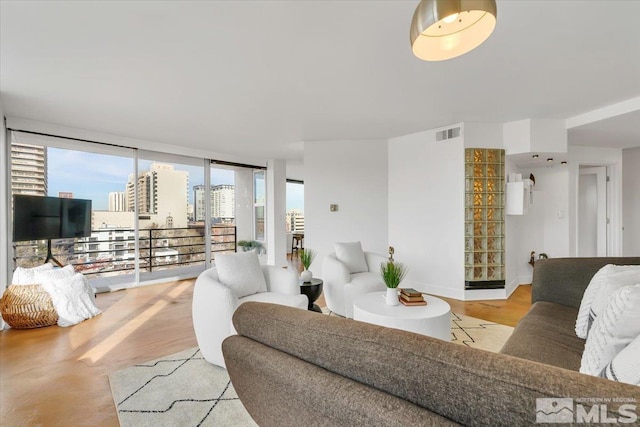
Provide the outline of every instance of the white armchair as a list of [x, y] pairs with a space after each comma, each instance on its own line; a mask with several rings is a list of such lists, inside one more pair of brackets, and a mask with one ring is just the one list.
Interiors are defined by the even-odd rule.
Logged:
[[331, 253], [324, 258], [322, 268], [322, 277], [324, 282], [323, 289], [326, 303], [329, 310], [335, 313], [348, 318], [353, 318], [353, 301], [356, 296], [367, 293], [387, 290], [380, 272], [380, 264], [387, 261], [386, 257], [376, 253], [364, 251], [368, 272], [351, 273], [345, 264], [338, 259], [335, 252]]
[[195, 283], [192, 306], [193, 323], [197, 341], [203, 356], [207, 361], [218, 366], [225, 367], [221, 346], [222, 342], [226, 337], [236, 334], [231, 319], [236, 308], [242, 303], [248, 301], [266, 302], [307, 309], [308, 303], [307, 295], [301, 295], [297, 274], [290, 270], [272, 266], [261, 266], [267, 286], [267, 292], [261, 292], [238, 298], [231, 288], [221, 283], [215, 267], [204, 271], [200, 274]]

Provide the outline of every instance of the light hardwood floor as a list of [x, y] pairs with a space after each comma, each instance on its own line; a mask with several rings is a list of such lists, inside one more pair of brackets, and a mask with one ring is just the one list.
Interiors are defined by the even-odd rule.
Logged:
[[[51, 327], [28, 330], [8, 330], [0, 332], [0, 426], [117, 426], [118, 422], [107, 376], [109, 372], [176, 352], [196, 345], [191, 316], [191, 303], [194, 280], [187, 280], [97, 295], [97, 303], [103, 314], [69, 328]], [[463, 302], [447, 299], [455, 312], [513, 326], [526, 312], [530, 305], [530, 286], [521, 286], [508, 300]], [[322, 298], [318, 303], [323, 306]]]

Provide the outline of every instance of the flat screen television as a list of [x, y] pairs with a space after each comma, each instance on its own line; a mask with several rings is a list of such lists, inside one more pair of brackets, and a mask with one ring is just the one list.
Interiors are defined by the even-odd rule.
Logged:
[[13, 241], [42, 240], [85, 237], [91, 235], [91, 200], [23, 195], [13, 195], [14, 218], [13, 225]]

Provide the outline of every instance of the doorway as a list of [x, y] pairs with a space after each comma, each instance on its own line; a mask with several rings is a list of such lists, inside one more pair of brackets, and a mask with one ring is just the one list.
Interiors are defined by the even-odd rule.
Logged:
[[578, 188], [578, 235], [577, 256], [582, 257], [598, 257], [607, 256], [607, 172], [605, 166], [587, 167], [580, 166]]

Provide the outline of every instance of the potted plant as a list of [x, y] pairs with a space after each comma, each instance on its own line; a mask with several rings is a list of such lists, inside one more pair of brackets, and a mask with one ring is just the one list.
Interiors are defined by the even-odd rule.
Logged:
[[256, 241], [241, 240], [237, 242], [237, 246], [242, 248], [242, 252], [247, 252], [255, 249], [257, 253], [261, 253], [262, 244], [260, 242]]
[[313, 276], [312, 272], [309, 269], [315, 255], [314, 251], [310, 249], [302, 249], [300, 255], [300, 260], [304, 268], [300, 275], [301, 280], [306, 283], [310, 282]]
[[399, 285], [404, 278], [407, 272], [407, 268], [403, 264], [390, 261], [381, 263], [380, 269], [381, 274], [387, 288], [386, 303], [390, 305], [398, 305], [399, 303], [397, 289]]

